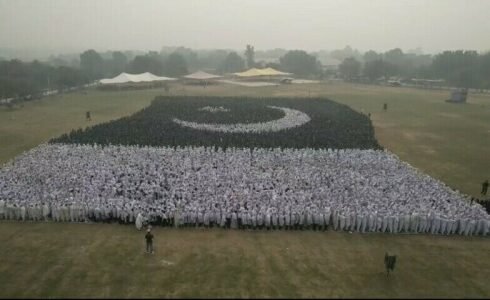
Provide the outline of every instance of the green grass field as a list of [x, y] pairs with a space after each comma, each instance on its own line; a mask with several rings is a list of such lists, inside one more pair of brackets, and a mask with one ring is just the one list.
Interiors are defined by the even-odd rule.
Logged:
[[[383, 298], [437, 297], [448, 298], [488, 298], [490, 294], [490, 244], [487, 238], [478, 238], [407, 235], [365, 234], [305, 231], [288, 232], [238, 231], [222, 229], [178, 229], [154, 228], [156, 254], [152, 255], [144, 254], [144, 234], [131, 225], [38, 223], [0, 222], [0, 229], [0, 297], [130, 297], [134, 298], [147, 297], [234, 297]], [[383, 263], [385, 250], [399, 255], [395, 271], [387, 278]]]
[[[490, 298], [490, 242], [488, 238], [452, 236], [448, 237], [420, 235], [354, 234], [331, 232], [248, 232], [217, 230], [178, 230], [155, 228], [157, 254], [145, 256], [143, 234], [130, 226], [0, 222], [0, 297], [251, 297], [439, 297], [450, 298], [473, 297]], [[323, 96], [348, 105], [361, 112], [370, 112], [379, 142], [414, 166], [464, 192], [477, 196], [483, 179], [490, 177], [490, 96], [470, 96], [468, 105], [445, 104], [448, 92], [331, 83], [318, 85], [308, 84], [254, 88], [222, 85], [205, 88], [174, 86], [169, 93], [174, 95], [263, 96]], [[77, 93], [43, 99], [11, 110], [0, 108], [0, 164], [27, 150], [71, 130], [129, 115], [148, 105], [156, 95], [165, 94], [162, 90], [108, 92], [90, 91], [86, 94]], [[385, 250], [398, 254], [397, 267], [393, 276], [386, 278], [383, 262]], [[92, 122], [85, 121], [86, 110], [92, 111]], [[385, 101], [389, 105], [386, 113], [381, 108]]]

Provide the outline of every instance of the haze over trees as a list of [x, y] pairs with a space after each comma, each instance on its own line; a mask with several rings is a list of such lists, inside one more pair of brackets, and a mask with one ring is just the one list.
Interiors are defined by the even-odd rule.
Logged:
[[[146, 72], [150, 72], [156, 75], [161, 76], [163, 72], [163, 63], [160, 58], [158, 54], [151, 52], [145, 55], [138, 55], [132, 60], [127, 68], [124, 68], [130, 73], [137, 74]], [[116, 75], [115, 73], [111, 75]]]
[[100, 54], [94, 50], [90, 49], [80, 54], [80, 68], [86, 75], [90, 80], [100, 79], [104, 74], [104, 61]]
[[444, 79], [449, 86], [473, 88], [490, 88], [490, 52], [484, 53], [479, 53], [475, 51], [467, 50], [445, 51], [434, 56], [420, 53], [404, 52], [400, 48], [397, 48], [381, 53], [371, 50], [364, 53], [360, 58], [350, 57], [345, 58], [339, 66], [339, 72], [342, 77], [347, 79], [352, 78], [352, 74], [355, 69], [353, 59], [361, 63], [361, 71], [359, 75], [369, 81], [374, 81], [379, 78], [392, 76], [404, 78]]
[[[335, 74], [346, 80], [353, 81], [374, 82], [381, 78], [395, 77], [408, 78], [444, 79], [449, 86], [490, 89], [490, 52], [484, 53], [468, 50], [445, 51], [435, 55], [423, 54], [420, 49], [411, 50], [406, 52], [399, 48], [392, 49], [385, 52], [367, 51], [363, 53], [348, 46], [338, 50], [330, 51], [324, 50], [312, 53], [301, 50], [288, 50], [278, 48], [270, 50], [255, 50], [254, 45], [246, 45], [243, 56], [232, 50], [224, 49], [192, 49], [184, 47], [164, 47], [159, 51], [110, 51], [100, 52], [90, 49], [78, 54], [63, 54], [51, 56], [44, 61], [36, 61], [27, 62], [15, 59], [10, 60], [0, 59], [0, 99], [14, 97], [35, 96], [48, 89], [66, 89], [79, 86], [103, 78], [114, 77], [122, 72], [135, 73], [150, 72], [159, 76], [178, 77], [199, 70], [220, 74], [239, 72], [244, 71], [248, 66], [261, 67], [271, 67], [281, 71], [290, 72], [299, 77], [317, 77]], [[325, 59], [339, 62], [338, 71], [322, 70], [322, 63]]]
[[396, 71], [395, 66], [385, 61], [382, 58], [374, 60], [364, 63], [363, 74], [368, 80], [373, 81], [381, 77], [386, 77], [391, 76], [396, 74]]
[[23, 62], [19, 60], [12, 60], [8, 61], [0, 61], [0, 99], [4, 98], [19, 97], [34, 97], [43, 90], [48, 89], [63, 89], [84, 84], [89, 82], [88, 78], [82, 70], [63, 66], [56, 67], [45, 64], [38, 61], [28, 62]]
[[235, 52], [230, 52], [225, 59], [221, 67], [221, 71], [224, 73], [232, 73], [242, 71], [245, 67], [245, 61]]
[[342, 49], [340, 49], [334, 50], [329, 53], [329, 56], [336, 59], [340, 61], [343, 61], [344, 59], [352, 57], [359, 60], [362, 58], [362, 54], [356, 49], [354, 49], [350, 46], [348, 45]]
[[126, 55], [122, 52], [120, 51], [116, 51], [112, 53], [112, 59], [108, 61], [109, 66], [108, 67], [110, 70], [111, 74], [119, 74], [122, 72], [124, 72], [126, 67], [128, 63], [128, 59]]
[[182, 55], [176, 52], [170, 54], [166, 60], [164, 66], [164, 74], [168, 76], [175, 77], [183, 76], [184, 75], [188, 74], [188, 70], [186, 61]]
[[302, 50], [293, 50], [288, 52], [283, 56], [279, 59], [280, 65], [284, 71], [292, 73], [301, 76], [306, 76], [310, 75], [319, 74], [321, 70], [320, 64], [316, 57], [312, 55], [310, 55], [306, 52]]
[[355, 79], [360, 75], [361, 67], [361, 63], [353, 57], [349, 57], [349, 58], [344, 59], [342, 63], [339, 66], [339, 71], [342, 77], [347, 80], [351, 80]]
[[459, 50], [457, 51], [444, 51], [443, 53], [436, 55], [433, 61], [432, 68], [430, 69], [431, 75], [446, 79], [449, 83], [459, 85], [463, 87], [477, 87], [490, 88], [490, 52], [482, 55], [480, 55], [475, 51], [467, 51]]

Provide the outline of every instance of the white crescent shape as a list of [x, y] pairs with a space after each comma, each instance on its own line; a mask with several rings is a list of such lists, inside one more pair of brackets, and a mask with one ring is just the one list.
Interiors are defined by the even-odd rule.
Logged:
[[288, 108], [273, 106], [267, 106], [270, 108], [280, 110], [286, 114], [282, 118], [275, 120], [266, 122], [250, 123], [221, 124], [207, 123], [200, 123], [185, 121], [174, 117], [173, 122], [185, 127], [201, 130], [230, 133], [250, 133], [273, 132], [279, 131], [304, 125], [311, 120], [308, 115], [300, 111]]

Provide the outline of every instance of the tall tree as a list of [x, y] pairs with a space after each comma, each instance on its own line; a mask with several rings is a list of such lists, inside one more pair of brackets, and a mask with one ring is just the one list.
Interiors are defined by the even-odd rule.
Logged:
[[361, 68], [361, 63], [353, 57], [349, 57], [349, 58], [344, 59], [340, 65], [339, 66], [339, 71], [342, 77], [347, 80], [352, 80], [356, 79], [359, 75]]
[[200, 67], [198, 56], [198, 54], [193, 50], [189, 48], [182, 47], [178, 47], [174, 52], [179, 54], [183, 57], [186, 62], [187, 68], [191, 70], [198, 70]]
[[467, 51], [460, 50], [456, 51], [445, 51], [442, 53], [435, 56], [432, 66], [433, 71], [436, 76], [443, 78], [450, 84], [468, 88], [480, 86], [480, 82], [481, 78], [479, 78], [478, 70], [480, 66], [480, 61], [478, 53], [475, 51]]
[[119, 51], [116, 51], [112, 53], [112, 58], [110, 62], [110, 69], [111, 75], [116, 75], [126, 70], [128, 62], [128, 60], [126, 56], [123, 52]]
[[363, 56], [364, 61], [365, 63], [373, 61], [378, 60], [381, 58], [381, 55], [376, 52], [372, 50], [368, 50], [370, 51], [365, 52]]
[[384, 60], [389, 63], [398, 66], [403, 66], [405, 61], [404, 60], [404, 55], [403, 51], [399, 48], [395, 48], [385, 52], [384, 56]]
[[92, 49], [90, 49], [80, 54], [80, 66], [82, 70], [90, 80], [94, 80], [102, 78], [103, 74], [104, 62], [102, 58], [99, 53]]
[[130, 73], [138, 74], [140, 73], [149, 72], [159, 76], [163, 74], [163, 64], [159, 58], [160, 57], [150, 54], [144, 55], [138, 55], [134, 57], [133, 61], [130, 63], [128, 68]]
[[235, 52], [230, 52], [225, 59], [222, 64], [220, 70], [225, 73], [230, 73], [242, 71], [245, 67], [245, 63], [243, 59]]
[[340, 49], [331, 51], [330, 56], [340, 61], [342, 61], [346, 58], [351, 57], [353, 57], [357, 59], [361, 59], [362, 58], [360, 53], [357, 49], [352, 49], [352, 47], [348, 45], [342, 49]]
[[387, 76], [394, 75], [396, 72], [396, 68], [391, 64], [381, 59], [377, 59], [379, 60], [370, 61], [365, 63], [363, 71], [364, 76], [368, 77], [371, 81], [373, 81], [383, 76]]
[[183, 56], [178, 53], [174, 52], [174, 53], [170, 54], [165, 62], [164, 67], [164, 71], [167, 76], [178, 77], [189, 73], [188, 72], [187, 64]]
[[218, 50], [200, 50], [199, 53], [198, 58], [199, 62], [198, 63], [200, 67], [200, 68], [213, 69], [217, 70], [221, 69], [224, 60], [225, 60], [229, 53], [228, 51], [220, 49], [216, 49]]
[[288, 52], [280, 58], [280, 64], [283, 70], [289, 72], [302, 76], [313, 75], [318, 75], [321, 71], [319, 63], [316, 57], [308, 54], [308, 53], [302, 50], [293, 50]]
[[87, 82], [86, 78], [80, 70], [63, 66], [61, 66], [56, 69], [56, 73], [53, 84], [53, 87], [57, 87], [57, 88], [62, 90], [70, 87], [74, 87], [79, 86]]
[[87, 82], [80, 69], [62, 66], [62, 67], [55, 68], [47, 64], [36, 61], [26, 63], [19, 60], [13, 60], [9, 61], [0, 61], [0, 98], [31, 96], [35, 98], [38, 95], [45, 89], [75, 87]]
[[255, 65], [255, 56], [254, 47], [250, 45], [247, 44], [246, 46], [245, 55], [247, 63], [247, 67], [250, 68], [254, 67]]
[[479, 87], [481, 88], [490, 89], [490, 52], [486, 52], [488, 53], [482, 54], [479, 58], [479, 64], [478, 62], [479, 68], [479, 73], [480, 83]]

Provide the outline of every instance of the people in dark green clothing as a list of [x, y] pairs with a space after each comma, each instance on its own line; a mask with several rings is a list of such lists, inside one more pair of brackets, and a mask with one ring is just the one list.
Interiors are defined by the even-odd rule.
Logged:
[[154, 237], [152, 233], [150, 228], [148, 228], [145, 236], [146, 242], [146, 252], [149, 253], [153, 254], [154, 253], [153, 246], [153, 237]]
[[482, 189], [481, 194], [485, 196], [487, 194], [489, 183], [488, 179], [486, 180], [482, 183]]

